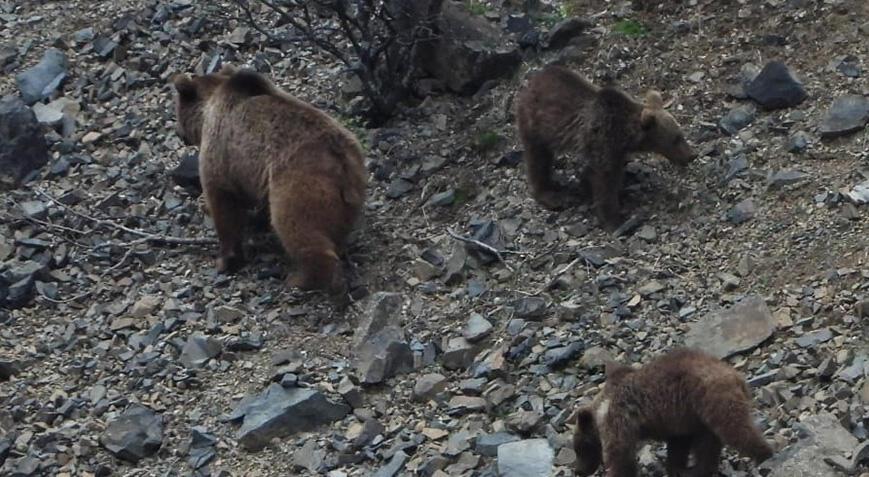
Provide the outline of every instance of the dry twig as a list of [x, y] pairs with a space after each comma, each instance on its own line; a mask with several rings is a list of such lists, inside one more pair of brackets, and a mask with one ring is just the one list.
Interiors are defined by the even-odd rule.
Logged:
[[462, 236], [457, 234], [447, 227], [447, 233], [452, 237], [460, 241], [473, 244], [489, 252], [493, 253], [506, 268], [512, 272], [514, 270], [505, 260], [502, 253], [507, 253], [510, 251], [502, 251], [478, 240]]

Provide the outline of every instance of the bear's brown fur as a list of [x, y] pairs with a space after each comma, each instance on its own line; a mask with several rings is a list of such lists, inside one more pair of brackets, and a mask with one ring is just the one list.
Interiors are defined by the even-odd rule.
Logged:
[[242, 237], [246, 209], [261, 208], [268, 211], [271, 223], [288, 254], [300, 266], [300, 273], [290, 276], [289, 284], [305, 289], [321, 289], [329, 291], [340, 301], [346, 300], [346, 284], [338, 255], [364, 204], [367, 182], [361, 147], [355, 137], [327, 114], [279, 89], [258, 73], [227, 66], [217, 73], [201, 76], [175, 75], [172, 80], [176, 93], [177, 131], [186, 144], [200, 146], [200, 175], [207, 208], [214, 222], [220, 245], [217, 267], [219, 272], [233, 272], [243, 264]]
[[[722, 445], [729, 446], [759, 463], [770, 457], [774, 451], [753, 424], [750, 413], [751, 393], [742, 375], [723, 361], [696, 350], [680, 348], [658, 357], [638, 370], [613, 363], [607, 363], [605, 386], [591, 404], [577, 409], [573, 444], [577, 455], [577, 475], [591, 475], [603, 463], [607, 477], [632, 477], [637, 475], [636, 453], [642, 440], [649, 439], [667, 441], [667, 466], [669, 475], [711, 477], [718, 467]], [[696, 465], [688, 469], [688, 457], [693, 452]]]
[[612, 86], [597, 87], [578, 74], [562, 66], [550, 65], [534, 75], [520, 93], [517, 106], [518, 131], [523, 147], [528, 179], [532, 194], [539, 203], [550, 209], [557, 209], [563, 206], [563, 195], [551, 177], [552, 163], [557, 153], [572, 152], [580, 154], [586, 161], [584, 177], [591, 189], [596, 214], [605, 226], [612, 228], [621, 224], [619, 197], [628, 153], [636, 152], [656, 152], [666, 157], [675, 164], [684, 166], [697, 157], [674, 118], [665, 109], [660, 93], [649, 91], [643, 104]]

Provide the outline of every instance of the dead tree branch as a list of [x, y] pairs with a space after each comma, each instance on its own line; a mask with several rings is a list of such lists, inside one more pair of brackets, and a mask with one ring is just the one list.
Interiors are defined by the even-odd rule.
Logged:
[[435, 20], [439, 16], [442, 0], [232, 0], [240, 8], [247, 23], [270, 39], [274, 38], [256, 18], [256, 9], [277, 18], [273, 27], [288, 25], [316, 48], [333, 57], [360, 80], [362, 94], [369, 104], [367, 110], [362, 113], [372, 125], [378, 125], [393, 115], [401, 102], [410, 95], [412, 80], [416, 71], [415, 57], [419, 43], [433, 40], [436, 36]]
[[472, 244], [495, 255], [500, 262], [503, 263], [506, 268], [512, 272], [514, 269], [507, 263], [502, 254], [502, 251], [485, 243], [478, 240], [462, 236], [447, 228], [447, 233], [453, 238], [463, 242]]

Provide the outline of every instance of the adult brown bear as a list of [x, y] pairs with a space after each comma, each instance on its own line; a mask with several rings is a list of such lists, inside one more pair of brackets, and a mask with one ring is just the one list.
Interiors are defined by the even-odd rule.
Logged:
[[200, 176], [207, 207], [215, 225], [220, 246], [217, 268], [219, 272], [233, 272], [244, 262], [242, 243], [246, 209], [267, 207], [272, 225], [288, 254], [298, 265], [301, 271], [290, 276], [288, 282], [303, 289], [322, 289], [330, 292], [339, 303], [346, 303], [346, 283], [339, 258], [339, 253], [364, 204], [367, 182], [361, 147], [352, 133], [322, 111], [280, 90], [260, 74], [227, 66], [217, 73], [201, 76], [177, 75], [172, 78], [176, 94], [177, 131], [186, 143], [200, 146]]

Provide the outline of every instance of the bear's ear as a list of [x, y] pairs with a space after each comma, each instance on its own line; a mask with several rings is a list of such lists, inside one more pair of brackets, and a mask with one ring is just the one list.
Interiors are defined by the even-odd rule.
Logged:
[[645, 107], [652, 109], [662, 109], [664, 105], [662, 96], [659, 91], [653, 90], [649, 90], [645, 97]]
[[192, 101], [196, 99], [198, 95], [196, 85], [192, 78], [186, 74], [177, 74], [171, 77], [171, 82], [173, 86], [178, 93], [180, 98], [185, 101]]
[[652, 112], [649, 108], [644, 108], [641, 114], [641, 126], [644, 131], [648, 131], [654, 128], [657, 120], [653, 110]]

